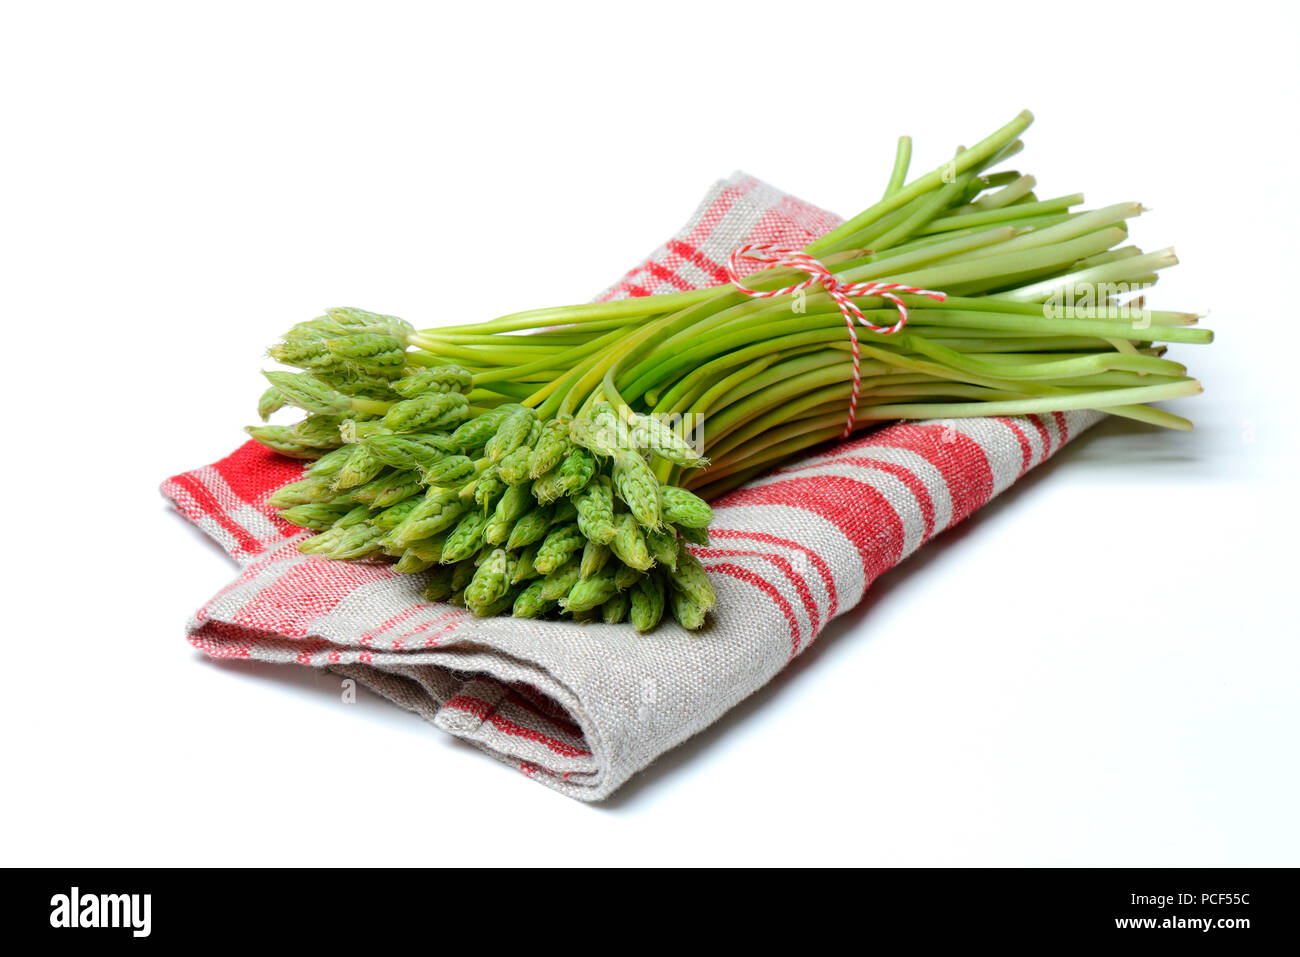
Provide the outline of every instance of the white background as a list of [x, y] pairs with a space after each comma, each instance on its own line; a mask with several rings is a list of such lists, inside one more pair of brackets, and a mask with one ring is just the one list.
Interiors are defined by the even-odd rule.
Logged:
[[[0, 264], [5, 336], [4, 563], [0, 856], [6, 864], [716, 863], [1300, 865], [1295, 480], [1297, 144], [1294, 4], [1045, 4], [462, 4], [9, 4], [0, 19]], [[1100, 428], [879, 583], [779, 679], [596, 807], [558, 796], [368, 694], [344, 706], [336, 678], [294, 668], [208, 662], [183, 639], [184, 619], [232, 576], [232, 563], [159, 500], [159, 480], [229, 452], [252, 416], [264, 348], [287, 326], [334, 304], [358, 304], [429, 326], [590, 297], [677, 228], [711, 181], [738, 167], [844, 215], [871, 203], [887, 179], [896, 134], [913, 134], [919, 171], [1026, 108], [1039, 116], [1015, 165], [1038, 176], [1042, 197], [1083, 190], [1094, 205], [1136, 198], [1152, 208], [1133, 234], [1148, 249], [1176, 243], [1183, 262], [1156, 290], [1156, 306], [1212, 310], [1215, 345], [1174, 349], [1205, 382], [1206, 394], [1173, 406], [1198, 422], [1195, 434], [1167, 433], [1116, 423]]]

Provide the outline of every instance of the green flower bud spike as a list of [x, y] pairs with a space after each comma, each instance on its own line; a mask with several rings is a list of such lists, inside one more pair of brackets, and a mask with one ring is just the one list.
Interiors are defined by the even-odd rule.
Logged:
[[498, 473], [502, 481], [511, 486], [519, 486], [530, 481], [529, 465], [531, 457], [531, 450], [528, 446], [524, 445], [504, 455], [497, 464]]
[[278, 516], [293, 525], [318, 531], [322, 531], [330, 527], [339, 519], [350, 510], [350, 506], [324, 503], [308, 503], [281, 509]]
[[536, 414], [533, 409], [520, 406], [516, 408], [498, 427], [495, 434], [485, 444], [484, 453], [490, 462], [498, 462], [506, 455], [525, 443], [529, 437], [536, 422]]
[[630, 601], [629, 612], [629, 619], [639, 632], [646, 632], [654, 628], [662, 618], [665, 606], [665, 589], [659, 574], [650, 574], [642, 577], [627, 593]]
[[495, 466], [488, 466], [480, 475], [475, 484], [473, 495], [474, 502], [485, 514], [493, 508], [498, 498], [503, 492], [506, 487], [497, 475]]
[[375, 458], [368, 448], [362, 445], [354, 445], [352, 449], [352, 453], [335, 477], [334, 484], [337, 489], [345, 489], [357, 487], [373, 479], [385, 468], [384, 464]]
[[380, 314], [354, 307], [336, 307], [327, 310], [325, 319], [320, 321], [326, 323], [326, 334], [358, 334], [367, 333], [381, 335], [387, 335], [404, 340], [415, 330], [410, 324], [396, 316]]
[[274, 492], [267, 500], [267, 504], [273, 507], [282, 508], [306, 504], [327, 502], [335, 497], [337, 493], [333, 490], [331, 478], [324, 476], [309, 475], [303, 479], [283, 486]]
[[338, 560], [354, 560], [368, 556], [380, 550], [384, 531], [368, 523], [363, 523], [347, 528], [331, 550], [325, 553], [326, 557]]
[[652, 557], [657, 563], [675, 571], [678, 554], [678, 541], [675, 533], [670, 529], [668, 530], [650, 530], [645, 532], [646, 543]]
[[423, 482], [429, 485], [452, 486], [459, 488], [462, 484], [474, 476], [477, 470], [474, 462], [464, 455], [455, 455], [446, 457], [430, 466], [423, 474]]
[[604, 544], [611, 542], [615, 535], [612, 490], [607, 477], [599, 476], [573, 497], [572, 501], [577, 510], [577, 520], [579, 529], [588, 539]]
[[648, 449], [660, 457], [685, 468], [698, 468], [707, 465], [707, 460], [691, 445], [674, 430], [655, 416], [634, 415], [631, 427], [631, 440], [634, 447]]
[[456, 562], [471, 557], [483, 543], [483, 534], [487, 520], [480, 511], [471, 511], [464, 514], [448, 536], [444, 544], [442, 562]]
[[680, 625], [689, 630], [697, 630], [703, 626], [708, 609], [680, 591], [670, 590], [670, 605], [674, 616]]
[[307, 373], [294, 373], [279, 371], [264, 371], [264, 375], [286, 402], [312, 413], [325, 414], [344, 414], [352, 411], [351, 399], [337, 391], [320, 379]]
[[263, 393], [258, 402], [257, 413], [264, 423], [274, 412], [288, 405], [288, 399], [275, 386], [271, 386]]
[[631, 588], [646, 575], [651, 573], [623, 564], [620, 560], [615, 560], [615, 585], [620, 592]]
[[688, 490], [675, 486], [663, 486], [660, 490], [661, 503], [664, 520], [675, 525], [699, 529], [708, 527], [712, 520], [712, 510], [706, 502]]
[[406, 341], [393, 336], [362, 333], [326, 339], [324, 343], [331, 360], [346, 369], [354, 369], [372, 375], [392, 377], [399, 376], [406, 361]]
[[542, 574], [536, 570], [534, 562], [537, 549], [535, 546], [524, 549], [520, 554], [513, 574], [511, 578], [511, 584], [518, 584], [537, 577]]
[[572, 613], [587, 611], [597, 607], [615, 595], [616, 589], [613, 571], [606, 569], [590, 577], [580, 578], [573, 586], [568, 594], [559, 604], [566, 611]]
[[642, 527], [648, 529], [658, 528], [661, 523], [660, 486], [655, 474], [640, 453], [627, 450], [621, 450], [614, 455], [613, 482], [614, 489]]
[[382, 433], [369, 436], [364, 440], [364, 444], [378, 460], [389, 466], [401, 469], [428, 469], [447, 456], [448, 440], [444, 437], [427, 434], [399, 434]]
[[465, 591], [465, 604], [477, 614], [505, 595], [509, 587], [509, 558], [505, 549], [496, 549], [480, 564]]
[[383, 427], [397, 433], [436, 432], [463, 421], [468, 415], [468, 402], [464, 395], [454, 392], [444, 393], [429, 393], [396, 403], [386, 412], [381, 421]]
[[563, 486], [562, 493], [572, 494], [585, 488], [596, 474], [596, 462], [591, 453], [584, 449], [573, 449], [565, 458], [559, 468], [559, 472]]
[[588, 540], [582, 553], [580, 569], [582, 577], [586, 578], [596, 575], [608, 562], [612, 556], [609, 546]]
[[290, 427], [290, 435], [303, 444], [325, 450], [334, 450], [342, 444], [341, 427], [347, 420], [335, 415], [312, 414]]
[[299, 551], [305, 554], [326, 554], [349, 532], [347, 528], [335, 526], [317, 535], [302, 541], [298, 546]]
[[558, 601], [567, 595], [579, 578], [579, 561], [575, 558], [567, 562], [562, 566], [547, 574], [542, 580], [543, 586], [540, 593], [544, 600], [553, 601]]
[[457, 366], [448, 365], [421, 369], [411, 372], [392, 383], [391, 389], [406, 398], [414, 398], [428, 392], [446, 393], [453, 392], [468, 394], [472, 387], [472, 378], [469, 372]]
[[408, 498], [373, 515], [370, 520], [373, 524], [388, 531], [394, 529], [412, 513], [422, 503], [423, 499], [419, 497]]
[[264, 425], [260, 426], [249, 426], [244, 429], [253, 439], [271, 450], [289, 457], [303, 459], [315, 459], [321, 455], [321, 450], [300, 440], [293, 434], [292, 427], [276, 425]]
[[449, 441], [453, 450], [466, 454], [481, 448], [495, 435], [500, 425], [512, 412], [520, 407], [516, 405], [505, 405], [479, 415], [461, 424], [450, 437]]
[[515, 599], [512, 610], [512, 615], [517, 618], [537, 618], [544, 614], [556, 604], [556, 599], [549, 599], [545, 597], [547, 586], [547, 579], [535, 579], [524, 588]]
[[436, 564], [435, 561], [423, 558], [409, 548], [401, 554], [399, 559], [394, 565], [394, 571], [403, 574], [412, 574], [424, 571]]
[[466, 512], [455, 490], [434, 487], [429, 489], [424, 497], [389, 535], [389, 540], [392, 544], [404, 547], [414, 542], [431, 536], [451, 527]]
[[542, 506], [536, 506], [518, 518], [510, 529], [506, 545], [509, 550], [516, 552], [525, 547], [541, 540], [545, 535], [551, 523], [552, 509]]
[[438, 563], [442, 561], [445, 541], [447, 536], [445, 532], [426, 539], [420, 540], [409, 545], [404, 551], [430, 563]]
[[607, 624], [618, 624], [626, 620], [629, 612], [630, 599], [627, 593], [621, 592], [615, 594], [601, 606], [601, 613], [602, 621]]
[[308, 468], [307, 474], [311, 476], [318, 476], [332, 480], [351, 455], [351, 449], [347, 447], [340, 447], [324, 454]]
[[528, 464], [529, 477], [536, 479], [549, 472], [560, 464], [569, 449], [568, 432], [568, 423], [562, 419], [552, 419], [545, 424], [537, 441], [531, 451]]
[[539, 548], [534, 562], [537, 570], [543, 574], [548, 574], [565, 564], [584, 544], [584, 539], [577, 526], [572, 523], [552, 530]]
[[621, 446], [618, 430], [607, 424], [600, 423], [592, 418], [580, 417], [570, 422], [570, 437], [573, 442], [599, 456], [609, 457], [626, 448]]
[[[697, 606], [706, 612], [712, 610], [716, 605], [716, 595], [701, 564], [684, 545], [680, 545], [676, 568], [670, 572], [668, 578], [672, 590], [685, 596], [693, 607]], [[687, 628], [691, 626], [682, 621]]]
[[615, 533], [609, 544], [614, 554], [627, 565], [641, 571], [649, 570], [654, 563], [641, 528], [634, 517], [629, 513], [622, 513], [615, 518], [614, 527]]
[[366, 505], [355, 505], [335, 522], [335, 527], [345, 529], [371, 522], [372, 513]]

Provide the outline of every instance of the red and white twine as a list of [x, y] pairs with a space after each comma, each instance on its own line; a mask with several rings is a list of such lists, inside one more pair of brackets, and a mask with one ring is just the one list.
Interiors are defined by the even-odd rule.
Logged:
[[[856, 331], [856, 322], [876, 333], [891, 334], [900, 331], [908, 321], [908, 309], [898, 294], [924, 295], [942, 303], [946, 298], [945, 293], [889, 282], [867, 282], [849, 283], [837, 279], [821, 261], [799, 250], [768, 244], [749, 243], [732, 250], [726, 270], [729, 281], [740, 291], [753, 298], [772, 298], [819, 286], [834, 299], [845, 319], [851, 344], [852, 362], [852, 389], [848, 414], [842, 437], [849, 437], [854, 427], [861, 384], [859, 344]], [[808, 279], [796, 284], [772, 290], [760, 291], [746, 286], [740, 276], [738, 262], [741, 258], [763, 263], [769, 268], [792, 268], [808, 274]], [[867, 296], [878, 296], [892, 303], [899, 313], [899, 319], [891, 326], [877, 326], [868, 320], [853, 299]]]

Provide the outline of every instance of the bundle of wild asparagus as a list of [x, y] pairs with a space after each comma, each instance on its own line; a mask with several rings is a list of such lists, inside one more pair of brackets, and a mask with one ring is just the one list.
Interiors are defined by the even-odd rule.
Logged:
[[[291, 328], [270, 356], [303, 372], [273, 372], [258, 409], [263, 419], [287, 404], [309, 413], [297, 424], [249, 427], [254, 439], [283, 454], [315, 460], [302, 480], [280, 489], [271, 500], [288, 522], [317, 531], [300, 548], [333, 559], [394, 558], [397, 571], [428, 575], [427, 597], [462, 604], [478, 615], [569, 616], [652, 628], [668, 609], [685, 628], [699, 628], [716, 602], [707, 578], [686, 545], [706, 542], [711, 500], [797, 452], [843, 434], [850, 397], [857, 397], [853, 429], [888, 419], [1010, 415], [1089, 408], [1173, 428], [1191, 428], [1187, 420], [1147, 404], [1201, 391], [1182, 365], [1163, 357], [1165, 343], [1209, 343], [1194, 314], [1149, 310], [1140, 294], [1174, 258], [1171, 250], [1146, 253], [1125, 243], [1127, 221], [1143, 211], [1131, 202], [1081, 212], [1081, 194], [1038, 200], [1032, 176], [986, 170], [1017, 152], [1031, 115], [1026, 113], [935, 170], [905, 185], [911, 141], [902, 139], [884, 199], [806, 247], [843, 283], [882, 281], [943, 291], [945, 298], [903, 294], [907, 325], [891, 334], [859, 327], [860, 385], [856, 389], [843, 311], [827, 289], [757, 299], [733, 286], [525, 312], [478, 324], [417, 331], [399, 318], [342, 308]], [[896, 304], [875, 295], [853, 299], [866, 322], [886, 327], [897, 319]], [[776, 291], [803, 277], [779, 267], [746, 278], [750, 289]]]

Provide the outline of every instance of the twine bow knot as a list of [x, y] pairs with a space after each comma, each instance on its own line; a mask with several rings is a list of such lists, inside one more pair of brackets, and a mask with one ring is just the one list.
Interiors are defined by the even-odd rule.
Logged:
[[[947, 298], [944, 293], [905, 285], [900, 283], [867, 281], [851, 283], [838, 280], [820, 260], [802, 251], [771, 244], [750, 243], [736, 248], [730, 255], [726, 271], [728, 279], [738, 290], [753, 298], [772, 298], [819, 286], [836, 302], [845, 319], [851, 344], [853, 373], [849, 411], [842, 438], [849, 436], [854, 428], [861, 383], [860, 368], [860, 349], [855, 325], [860, 324], [875, 333], [890, 334], [900, 331], [908, 322], [908, 309], [898, 294], [923, 295], [942, 303]], [[772, 290], [756, 290], [746, 286], [739, 275], [739, 259], [746, 259], [764, 264], [769, 268], [790, 268], [806, 273], [809, 277], [800, 283]], [[899, 313], [899, 319], [891, 326], [878, 326], [869, 321], [853, 299], [867, 296], [878, 296], [892, 303]]]

